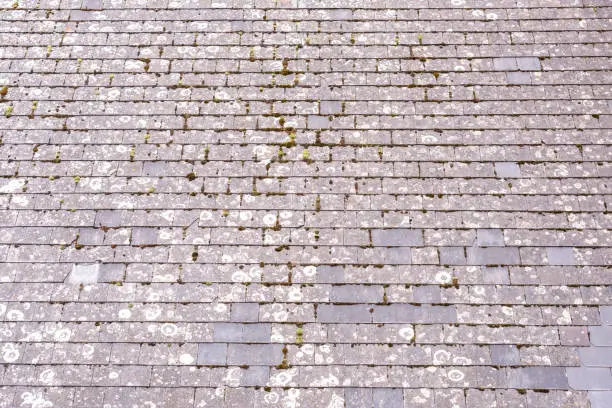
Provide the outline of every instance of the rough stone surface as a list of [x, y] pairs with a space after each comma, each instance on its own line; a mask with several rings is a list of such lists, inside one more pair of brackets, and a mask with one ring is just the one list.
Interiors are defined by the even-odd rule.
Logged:
[[0, 407], [374, 408], [609, 407], [612, 400], [612, 220], [612, 91], [612, 4], [607, 0], [39, 0], [0, 0]]
[[96, 263], [92, 264], [74, 264], [66, 282], [70, 284], [93, 284], [97, 282], [100, 274], [100, 265]]

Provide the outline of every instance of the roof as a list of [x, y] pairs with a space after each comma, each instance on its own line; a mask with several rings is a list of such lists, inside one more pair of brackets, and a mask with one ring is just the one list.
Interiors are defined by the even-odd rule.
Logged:
[[606, 0], [0, 0], [0, 310], [0, 407], [307, 407], [348, 408], [607, 407], [612, 398], [611, 148], [612, 4]]

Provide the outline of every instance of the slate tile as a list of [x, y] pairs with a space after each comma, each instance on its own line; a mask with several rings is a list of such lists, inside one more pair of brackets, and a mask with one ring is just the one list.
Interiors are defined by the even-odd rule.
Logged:
[[518, 68], [522, 71], [537, 71], [541, 70], [540, 60], [536, 57], [519, 57], [517, 58], [516, 58], [518, 66]]
[[203, 365], [226, 365], [228, 344], [223, 343], [200, 343], [198, 347], [198, 352], [197, 363]]
[[331, 288], [330, 299], [332, 302], [347, 303], [374, 303], [382, 301], [384, 293], [383, 287], [378, 285], [374, 286], [366, 285], [336, 285]]
[[612, 367], [612, 347], [579, 347], [580, 359], [583, 366], [592, 367]]
[[258, 321], [259, 313], [259, 304], [255, 303], [233, 303], [231, 306], [231, 320], [235, 322], [254, 322]]
[[515, 265], [520, 264], [520, 260], [518, 248], [514, 247], [507, 247], [503, 248], [499, 247], [489, 247], [485, 248], [471, 247], [467, 249], [467, 262], [471, 265]]
[[593, 345], [598, 346], [612, 346], [612, 326], [591, 326], [589, 328], [590, 340]]
[[496, 162], [495, 165], [495, 172], [498, 177], [511, 178], [517, 178], [521, 177], [521, 173], [520, 168], [518, 164], [514, 162]]
[[100, 264], [95, 263], [93, 264], [74, 264], [71, 272], [67, 278], [66, 282], [72, 284], [84, 284], [84, 285], [97, 283], [100, 273]]
[[496, 229], [479, 229], [477, 232], [477, 241], [479, 246], [487, 247], [490, 246], [504, 246], [504, 238], [503, 231]]
[[570, 247], [547, 247], [547, 253], [548, 263], [551, 265], [576, 265], [576, 262], [574, 253], [574, 249]]
[[611, 325], [612, 327], [612, 306], [600, 306], [599, 309], [600, 309], [601, 319], [603, 325]]
[[321, 101], [320, 104], [320, 114], [324, 115], [331, 114], [335, 114], [342, 113], [342, 105], [341, 101]]
[[241, 386], [250, 387], [261, 387], [268, 383], [270, 375], [270, 371], [269, 367], [261, 366], [253, 366], [246, 369], [243, 373], [241, 377]]
[[512, 345], [490, 345], [491, 358], [491, 362], [495, 365], [520, 365], [520, 358], [519, 351], [516, 346]]
[[464, 247], [439, 247], [440, 255], [440, 263], [444, 265], [465, 265], [467, 261], [466, 255], [466, 251]]
[[495, 69], [499, 71], [516, 71], [518, 68], [517, 63], [517, 59], [515, 58], [507, 58], [503, 57], [505, 58], [496, 58], [493, 60]]
[[422, 246], [423, 244], [422, 230], [400, 229], [384, 229], [382, 230], [376, 229], [372, 231], [372, 243], [376, 246]]
[[283, 360], [283, 353], [282, 351], [283, 345], [279, 344], [242, 344], [230, 343], [228, 346], [228, 350], [227, 363], [231, 365], [266, 365], [268, 366], [280, 364]]
[[608, 407], [610, 402], [612, 399], [612, 391], [589, 391], [588, 396], [590, 403], [590, 408], [604, 408]]
[[373, 393], [372, 388], [344, 388], [345, 404], [345, 408], [366, 408], [373, 407]]
[[570, 385], [573, 389], [582, 390], [612, 390], [612, 375], [609, 367], [604, 368], [598, 367], [567, 367], [567, 377]]
[[82, 4], [81, 9], [86, 10], [101, 10], [103, 7], [103, 1], [101, 0], [83, 0]]
[[531, 84], [531, 76], [529, 73], [525, 72], [508, 72], [506, 75], [507, 80], [508, 84], [517, 85], [527, 85]]
[[568, 389], [568, 379], [566, 376], [565, 368], [561, 367], [550, 367], [542, 366], [540, 367], [525, 367], [513, 369], [509, 369], [508, 374], [508, 386], [514, 388], [547, 389]]
[[373, 408], [403, 408], [403, 397], [401, 389], [379, 388], [374, 388], [372, 391]]

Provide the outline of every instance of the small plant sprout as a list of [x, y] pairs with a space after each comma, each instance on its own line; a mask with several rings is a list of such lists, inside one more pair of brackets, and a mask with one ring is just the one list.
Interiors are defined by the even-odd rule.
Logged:
[[289, 59], [288, 58], [284, 58], [282, 61], [282, 66], [281, 75], [288, 75], [292, 73], [288, 68], [289, 63]]
[[296, 344], [300, 345], [303, 344], [303, 334], [304, 332], [302, 328], [298, 326], [298, 327], [296, 330]]
[[282, 144], [283, 146], [288, 147], [292, 147], [296, 145], [295, 138], [296, 140], [296, 134], [294, 130], [290, 131], [288, 136], [290, 140]]
[[29, 115], [27, 116], [31, 119], [35, 118], [34, 117], [34, 113], [37, 107], [38, 103], [39, 102], [35, 100], [33, 101], [32, 102], [31, 111]]

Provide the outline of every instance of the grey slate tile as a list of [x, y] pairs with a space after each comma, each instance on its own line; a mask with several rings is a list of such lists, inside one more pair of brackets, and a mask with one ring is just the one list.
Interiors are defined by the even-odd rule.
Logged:
[[522, 71], [537, 71], [541, 70], [541, 65], [539, 59], [536, 57], [520, 57], [516, 58], [518, 66], [518, 68]]
[[227, 360], [228, 349], [228, 345], [224, 343], [200, 343], [198, 347], [198, 352], [197, 363], [203, 365], [225, 365]]
[[593, 326], [589, 328], [589, 332], [591, 343], [596, 346], [612, 346], [612, 326]]
[[547, 247], [547, 253], [548, 263], [552, 265], [575, 265], [576, 263], [574, 253], [574, 249], [571, 247]]
[[158, 234], [156, 229], [148, 228], [133, 228], [132, 231], [131, 241], [133, 245], [154, 245], [158, 243]]
[[385, 263], [392, 264], [412, 264], [412, 254], [410, 248], [404, 247], [392, 247], [384, 249], [385, 257]]
[[378, 323], [452, 323], [457, 322], [457, 314], [454, 306], [439, 306], [421, 305], [419, 306], [407, 304], [394, 304], [390, 305], [379, 305], [375, 306], [372, 315], [373, 322]]
[[609, 407], [610, 403], [612, 400], [612, 391], [589, 391], [588, 396], [590, 403], [590, 408], [605, 408]]
[[482, 267], [483, 279], [485, 283], [494, 284], [509, 284], [510, 280], [508, 271], [508, 267], [489, 267], [485, 266]]
[[378, 285], [374, 286], [364, 285], [336, 285], [331, 287], [330, 298], [330, 302], [347, 303], [374, 303], [382, 301], [383, 297], [383, 287]]
[[525, 367], [508, 369], [508, 386], [514, 388], [545, 389], [569, 389], [568, 380], [564, 367], [552, 367], [543, 366], [539, 367]]
[[513, 162], [496, 162], [495, 165], [495, 172], [498, 177], [511, 178], [516, 178], [521, 177], [521, 173], [520, 168], [518, 164]]
[[417, 286], [413, 288], [413, 293], [414, 301], [418, 303], [441, 303], [441, 294], [439, 286], [428, 285], [426, 286]]
[[319, 279], [319, 281], [323, 282], [334, 283], [345, 283], [344, 274], [344, 268], [341, 266], [319, 265], [316, 269]]
[[266, 343], [271, 341], [271, 325], [268, 323], [260, 323], [256, 324], [247, 324], [243, 326], [243, 339], [245, 342], [249, 342]]
[[466, 255], [466, 251], [464, 247], [439, 247], [440, 257], [440, 263], [443, 265], [465, 265], [467, 261]]
[[341, 101], [321, 101], [320, 104], [320, 114], [324, 115], [331, 114], [337, 114], [342, 112], [342, 105]]
[[280, 364], [283, 360], [283, 355], [282, 351], [283, 345], [279, 344], [242, 344], [230, 343], [228, 346], [228, 350], [227, 363], [233, 365], [264, 365], [268, 366]]
[[479, 246], [487, 247], [490, 246], [504, 246], [504, 238], [503, 231], [499, 229], [479, 229], [477, 232], [477, 242]]
[[372, 390], [373, 408], [403, 408], [404, 404], [403, 399], [403, 394], [401, 389], [379, 388], [375, 388]]
[[580, 347], [579, 350], [581, 365], [589, 367], [612, 367], [612, 347]]
[[490, 345], [491, 358], [491, 362], [496, 365], [519, 365], [521, 361], [518, 348], [513, 345]]
[[345, 404], [345, 408], [369, 408], [373, 407], [373, 392], [372, 388], [344, 388]]
[[101, 0], [83, 0], [82, 4], [81, 9], [86, 10], [101, 10], [103, 7], [103, 1]]
[[231, 320], [235, 322], [254, 322], [258, 321], [259, 315], [259, 304], [255, 303], [233, 303], [231, 306]]
[[268, 383], [269, 378], [270, 374], [270, 368], [265, 366], [253, 366], [246, 369], [243, 373], [241, 377], [241, 386], [252, 387], [261, 387]]
[[567, 377], [569, 381], [569, 385], [574, 389], [581, 390], [612, 390], [612, 375], [609, 367], [605, 368], [599, 367], [567, 367]]
[[529, 73], [525, 72], [508, 72], [506, 75], [507, 80], [508, 84], [517, 85], [527, 85], [531, 84], [531, 76]]
[[97, 262], [93, 264], [74, 264], [71, 272], [68, 276], [65, 282], [72, 284], [92, 284], [97, 283], [100, 273], [100, 266]]
[[112, 228], [121, 226], [122, 218], [122, 211], [118, 210], [103, 210], [97, 212], [95, 219], [95, 226], [111, 227]]
[[603, 325], [612, 325], [612, 306], [603, 306], [603, 305], [599, 307], [600, 311], [601, 319]]
[[493, 60], [495, 69], [499, 71], [515, 71], [518, 69], [517, 60], [516, 58], [510, 57], [504, 57], [500, 58], [496, 58]]
[[577, 346], [586, 346], [590, 345], [588, 331], [588, 327], [573, 327], [560, 327], [559, 332], [560, 340], [562, 345]]
[[422, 246], [423, 244], [422, 230], [418, 229], [415, 230], [411, 229], [376, 229], [372, 231], [372, 242], [374, 246]]
[[322, 323], [363, 323], [372, 321], [368, 305], [344, 305], [320, 304], [317, 309], [317, 320]]
[[219, 322], [214, 324], [213, 341], [218, 342], [241, 342], [243, 339], [242, 331], [244, 327], [240, 324], [234, 323], [221, 323]]
[[520, 260], [518, 248], [514, 247], [489, 247], [485, 248], [473, 247], [469, 247], [467, 250], [467, 262], [471, 265], [513, 265], [520, 264]]
[[330, 121], [328, 117], [326, 116], [319, 116], [312, 115], [308, 116], [308, 128], [311, 129], [326, 129], [330, 127]]

